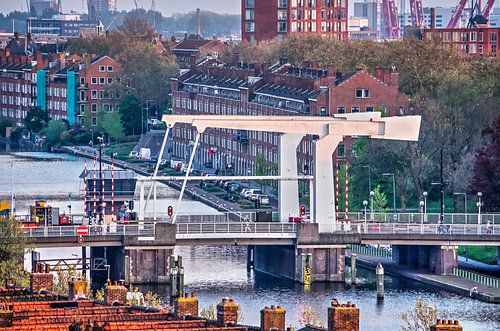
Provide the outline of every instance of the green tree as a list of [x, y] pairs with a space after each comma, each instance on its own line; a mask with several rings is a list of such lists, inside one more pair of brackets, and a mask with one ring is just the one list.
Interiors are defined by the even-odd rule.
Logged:
[[23, 264], [25, 250], [28, 249], [28, 244], [26, 238], [23, 234], [18, 222], [14, 219], [10, 219], [4, 216], [0, 216], [0, 283], [5, 285], [5, 281], [11, 279], [21, 286], [27, 286], [29, 279], [28, 274], [25, 272]]
[[9, 127], [14, 127], [15, 125], [15, 123], [9, 118], [4, 117], [0, 117], [0, 136], [2, 137], [6, 137], [6, 128]]
[[387, 204], [388, 200], [386, 195], [383, 191], [382, 193], [380, 186], [378, 186], [372, 191], [374, 192], [373, 199], [373, 207], [376, 212], [387, 212]]
[[60, 143], [63, 135], [68, 129], [67, 124], [62, 120], [50, 120], [47, 126], [44, 130], [46, 137], [47, 142], [51, 145], [55, 145]]
[[49, 117], [47, 112], [40, 107], [32, 107], [28, 112], [24, 121], [26, 129], [31, 132], [38, 133], [44, 129], [47, 125], [49, 121]]
[[108, 135], [110, 137], [115, 140], [119, 139], [124, 137], [124, 132], [123, 125], [121, 119], [120, 113], [116, 111], [111, 112], [105, 112], [102, 123], [100, 123], [103, 129]]
[[141, 133], [141, 126], [143, 125], [143, 121], [141, 119], [141, 109], [142, 105], [140, 101], [134, 94], [128, 93], [122, 99], [120, 103], [119, 113], [121, 118], [121, 122], [123, 126], [126, 135], [133, 135]]

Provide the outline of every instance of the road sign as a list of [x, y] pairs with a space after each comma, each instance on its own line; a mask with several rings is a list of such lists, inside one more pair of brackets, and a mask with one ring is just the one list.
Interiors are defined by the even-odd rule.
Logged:
[[84, 235], [88, 235], [89, 232], [88, 227], [89, 226], [78, 226], [76, 230], [76, 234], [80, 236]]
[[77, 241], [79, 244], [83, 244], [84, 242], [84, 238], [81, 236], [79, 236]]

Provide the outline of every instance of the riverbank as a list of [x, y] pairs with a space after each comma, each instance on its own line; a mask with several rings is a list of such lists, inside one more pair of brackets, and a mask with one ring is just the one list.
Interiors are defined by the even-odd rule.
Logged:
[[[383, 265], [385, 273], [391, 275], [408, 279], [415, 281], [457, 294], [489, 303], [493, 303], [500, 304], [500, 289], [482, 285], [476, 282], [451, 275], [438, 275], [422, 272], [399, 265], [389, 259], [381, 257], [369, 256], [357, 253], [357, 265], [374, 271], [379, 262]], [[346, 264], [350, 264], [350, 250], [346, 255]]]

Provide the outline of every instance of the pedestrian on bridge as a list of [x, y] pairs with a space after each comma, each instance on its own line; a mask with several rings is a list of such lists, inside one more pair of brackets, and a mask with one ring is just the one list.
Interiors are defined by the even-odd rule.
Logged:
[[493, 226], [490, 219], [489, 221], [488, 219], [486, 229], [487, 230], [487, 234], [492, 234], [493, 232]]

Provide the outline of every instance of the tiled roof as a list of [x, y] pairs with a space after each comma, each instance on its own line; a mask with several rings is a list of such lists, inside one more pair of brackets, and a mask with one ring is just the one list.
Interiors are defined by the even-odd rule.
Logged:
[[204, 85], [212, 87], [216, 87], [238, 89], [245, 84], [247, 80], [238, 78], [233, 78], [225, 77], [219, 78], [202, 74], [201, 75], [191, 76], [183, 82], [186, 84], [195, 84]]
[[31, 70], [32, 67], [31, 64], [0, 64], [0, 70], [15, 71]]
[[175, 50], [193, 50], [193, 51], [197, 50], [201, 47], [206, 45], [212, 42], [214, 40], [194, 39], [183, 39], [182, 41], [176, 44], [173, 48]]
[[261, 93], [285, 98], [292, 99], [300, 101], [304, 101], [310, 99], [314, 99], [323, 92], [320, 90], [311, 90], [295, 88], [284, 85], [280, 85], [272, 84], [274, 85], [266, 84], [254, 93]]

